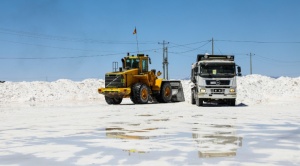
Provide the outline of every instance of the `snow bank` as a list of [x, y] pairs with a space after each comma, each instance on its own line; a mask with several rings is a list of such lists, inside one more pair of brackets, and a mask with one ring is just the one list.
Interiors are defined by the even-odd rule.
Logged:
[[[35, 102], [64, 101], [81, 101], [102, 100], [105, 98], [97, 93], [97, 89], [104, 86], [104, 80], [92, 79], [87, 79], [80, 82], [75, 82], [70, 80], [62, 79], [54, 82], [42, 82], [38, 81], [32, 82], [6, 82], [0, 84], [0, 103], [12, 103]], [[237, 81], [238, 83], [238, 91], [237, 104], [242, 103], [250, 105], [283, 100], [292, 99], [296, 101], [300, 101], [300, 78], [281, 77], [276, 79], [259, 75], [247, 75], [249, 76], [238, 77]], [[186, 102], [190, 103], [191, 93], [191, 82], [188, 80], [182, 80], [182, 81]]]

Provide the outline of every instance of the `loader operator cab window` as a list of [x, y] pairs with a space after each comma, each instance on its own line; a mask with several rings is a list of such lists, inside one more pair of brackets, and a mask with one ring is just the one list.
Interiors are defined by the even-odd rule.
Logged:
[[142, 72], [148, 72], [148, 60], [144, 59], [142, 61]]
[[139, 60], [137, 59], [133, 59], [132, 62], [132, 68], [139, 68]]
[[126, 59], [126, 63], [125, 66], [126, 64], [126, 69], [139, 68], [139, 59]]

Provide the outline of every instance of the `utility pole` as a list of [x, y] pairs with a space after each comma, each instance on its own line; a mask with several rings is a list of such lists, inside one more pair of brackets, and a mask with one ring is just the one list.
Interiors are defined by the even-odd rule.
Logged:
[[212, 37], [212, 55], [214, 55], [214, 39]]
[[166, 79], [169, 80], [168, 73], [168, 48], [167, 46], [165, 51], [166, 51], [165, 55], [166, 53], [166, 63], [165, 61], [166, 69]]
[[250, 52], [250, 53], [250, 75], [252, 75], [252, 56], [256, 54], [251, 55], [253, 54]]
[[170, 43], [163, 40], [163, 43], [158, 42], [160, 43], [157, 44], [162, 44], [163, 46], [163, 64], [162, 62], [163, 66], [163, 78], [168, 80], [168, 49], [166, 45]]

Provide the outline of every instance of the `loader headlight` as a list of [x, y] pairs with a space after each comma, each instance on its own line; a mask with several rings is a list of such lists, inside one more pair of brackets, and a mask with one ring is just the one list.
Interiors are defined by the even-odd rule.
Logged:
[[235, 92], [235, 89], [232, 88], [228, 91], [231, 93]]
[[206, 91], [206, 89], [200, 89], [200, 93], [205, 93]]

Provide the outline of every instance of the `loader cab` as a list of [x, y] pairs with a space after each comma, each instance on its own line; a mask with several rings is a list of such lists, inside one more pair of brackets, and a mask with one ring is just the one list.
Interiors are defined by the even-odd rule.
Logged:
[[124, 68], [126, 69], [130, 69], [139, 68], [139, 59], [137, 58], [133, 58], [129, 57], [131, 58], [125, 58], [125, 64]]
[[122, 59], [123, 68], [127, 70], [134, 69], [138, 68], [139, 73], [143, 73], [148, 72], [148, 67], [151, 62], [150, 58], [148, 56], [144, 56], [144, 54], [137, 54], [137, 56], [131, 55], [133, 56], [126, 55], [128, 56]]

